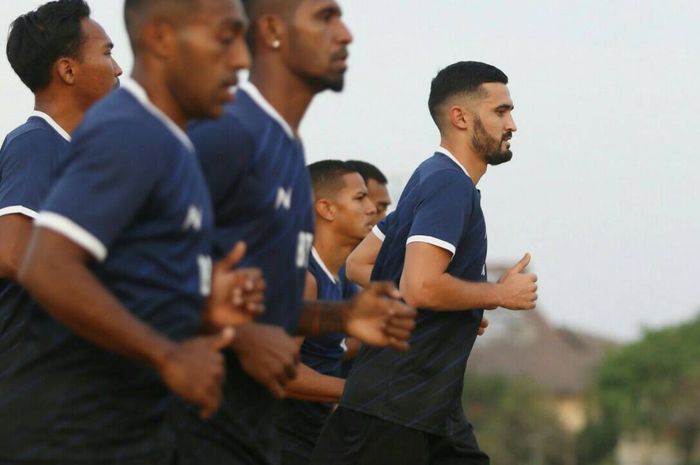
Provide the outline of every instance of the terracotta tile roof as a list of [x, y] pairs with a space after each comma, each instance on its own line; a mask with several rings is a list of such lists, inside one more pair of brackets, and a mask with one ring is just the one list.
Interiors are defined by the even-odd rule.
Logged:
[[602, 359], [608, 349], [614, 347], [615, 343], [606, 339], [566, 329], [557, 329], [550, 325], [540, 312], [511, 312], [500, 309], [487, 314], [491, 324], [486, 334], [478, 339], [468, 364], [466, 382], [468, 382], [470, 373], [506, 376], [507, 378], [526, 377], [534, 380], [547, 390], [558, 395], [580, 394], [588, 385], [591, 371]]

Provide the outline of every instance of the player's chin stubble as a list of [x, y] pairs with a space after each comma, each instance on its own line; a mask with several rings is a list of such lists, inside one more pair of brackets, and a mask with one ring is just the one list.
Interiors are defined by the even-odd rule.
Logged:
[[482, 154], [487, 164], [494, 166], [510, 161], [513, 155], [511, 150], [507, 149], [502, 151], [500, 149], [501, 144], [512, 137], [512, 133], [509, 132], [503, 135], [500, 140], [490, 136], [485, 130], [481, 121], [477, 119], [475, 122], [472, 140], [473, 147], [476, 152]]

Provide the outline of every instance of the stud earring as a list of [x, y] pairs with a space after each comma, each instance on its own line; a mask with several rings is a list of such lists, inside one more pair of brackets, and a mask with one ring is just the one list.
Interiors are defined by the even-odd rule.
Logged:
[[278, 39], [274, 39], [276, 40], [273, 40], [272, 45], [271, 43], [272, 48], [277, 49], [279, 48], [281, 44], [279, 40]]

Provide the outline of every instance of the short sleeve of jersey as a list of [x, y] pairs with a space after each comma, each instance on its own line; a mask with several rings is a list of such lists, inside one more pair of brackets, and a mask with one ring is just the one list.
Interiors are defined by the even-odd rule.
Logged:
[[374, 226], [372, 230], [373, 234], [383, 242], [385, 238], [386, 233], [388, 229], [388, 226], [393, 218], [394, 212], [392, 212], [380, 221]]
[[52, 180], [53, 152], [51, 148], [57, 143], [45, 131], [33, 130], [14, 139], [3, 149], [0, 161], [0, 216], [5, 214], [18, 213], [34, 218], [42, 203], [48, 194]]
[[466, 219], [471, 213], [474, 190], [473, 184], [464, 174], [455, 170], [441, 170], [429, 176], [421, 182], [414, 214], [414, 219], [408, 236], [407, 243], [418, 242], [428, 243], [449, 251], [453, 256], [462, 235]]
[[163, 147], [155, 137], [150, 137], [132, 123], [120, 122], [114, 124], [107, 130], [102, 127], [77, 133], [67, 163], [36, 220], [37, 225], [59, 232], [88, 251], [99, 261], [104, 260], [110, 247], [142, 207], [155, 183], [159, 172], [167, 169], [166, 161], [160, 157], [164, 150], [177, 150], [176, 146]]
[[217, 120], [208, 120], [191, 124], [188, 131], [189, 136], [197, 150], [201, 168], [207, 182], [214, 206], [218, 205], [228, 197], [236, 188], [241, 177], [245, 175], [249, 160], [254, 152], [254, 140], [245, 130], [231, 115], [226, 115]]

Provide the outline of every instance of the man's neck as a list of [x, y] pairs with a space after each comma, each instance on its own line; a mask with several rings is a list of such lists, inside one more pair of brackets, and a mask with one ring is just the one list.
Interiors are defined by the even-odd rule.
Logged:
[[314, 240], [314, 247], [324, 264], [333, 275], [337, 278], [340, 268], [344, 265], [347, 258], [357, 244], [347, 243], [341, 240], [331, 231], [317, 225], [316, 234]]
[[316, 92], [300, 79], [290, 73], [284, 68], [277, 66], [272, 69], [264, 63], [254, 62], [250, 72], [249, 80], [287, 123], [292, 129], [294, 133], [298, 135], [301, 122]]
[[468, 173], [474, 184], [477, 185], [481, 178], [485, 173], [487, 169], [487, 165], [467, 144], [451, 142], [448, 138], [443, 137], [441, 141], [441, 146], [448, 150]]
[[182, 129], [186, 130], [188, 118], [181, 107], [158, 74], [147, 69], [146, 65], [140, 64], [135, 62], [131, 77], [135, 81], [143, 88], [147, 95], [150, 102]]
[[85, 110], [79, 107], [74, 100], [74, 99], [68, 96], [61, 96], [48, 92], [38, 92], [35, 96], [35, 101], [34, 110], [42, 112], [49, 116], [65, 131], [71, 135], [76, 129], [84, 116]]

